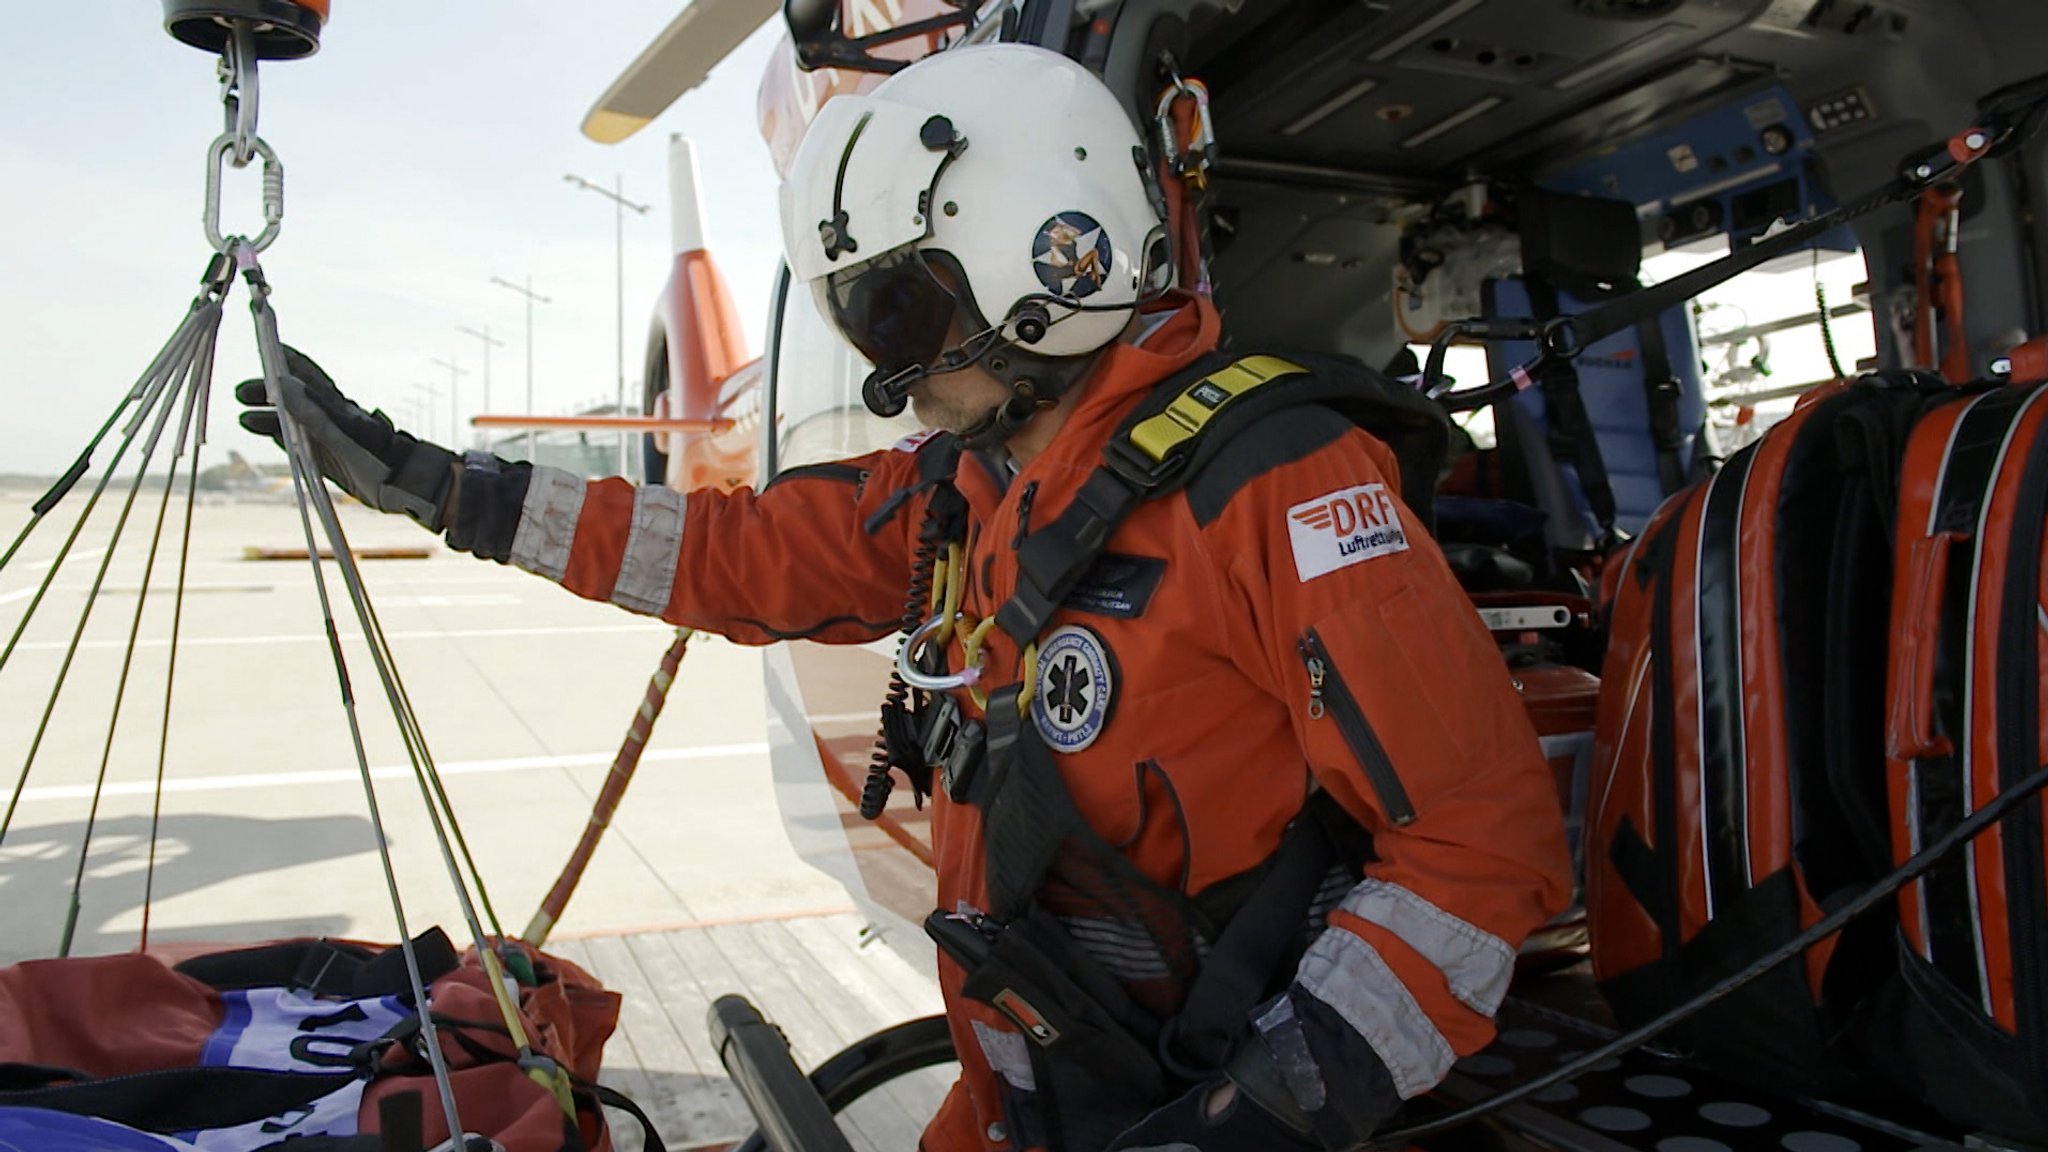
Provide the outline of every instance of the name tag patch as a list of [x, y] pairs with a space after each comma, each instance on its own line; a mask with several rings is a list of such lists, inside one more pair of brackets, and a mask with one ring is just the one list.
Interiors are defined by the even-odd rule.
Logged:
[[1081, 578], [1063, 602], [1063, 606], [1082, 612], [1123, 619], [1136, 618], [1144, 613], [1165, 572], [1166, 563], [1163, 559], [1104, 552]]
[[1409, 546], [1396, 501], [1388, 486], [1380, 482], [1343, 489], [1291, 507], [1287, 512], [1290, 538], [1299, 579], [1304, 582], [1373, 558], [1407, 550]]

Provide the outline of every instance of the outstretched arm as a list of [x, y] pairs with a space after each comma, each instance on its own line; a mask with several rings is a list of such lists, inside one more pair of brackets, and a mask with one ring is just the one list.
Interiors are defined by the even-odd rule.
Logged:
[[[589, 481], [562, 470], [475, 453], [463, 457], [397, 429], [381, 412], [368, 412], [348, 399], [311, 358], [287, 348], [288, 377], [281, 382], [281, 403], [304, 431], [322, 474], [369, 507], [407, 515], [461, 550], [543, 575], [582, 596], [752, 644], [792, 638], [854, 643], [884, 636], [898, 627], [917, 534], [933, 484], [950, 470], [953, 447], [945, 437], [844, 462], [792, 470], [763, 490], [682, 492], [657, 486], [637, 487], [617, 478]], [[238, 386], [245, 428], [276, 439], [281, 432], [262, 380]]]

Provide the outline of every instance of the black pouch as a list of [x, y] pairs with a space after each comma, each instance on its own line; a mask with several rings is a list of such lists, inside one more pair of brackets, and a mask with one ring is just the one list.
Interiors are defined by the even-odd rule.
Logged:
[[997, 927], [935, 912], [926, 922], [927, 933], [968, 973], [961, 992], [972, 1000], [991, 1006], [1015, 1023], [1030, 1044], [1033, 1070], [1056, 1148], [1074, 1152], [1106, 1146], [1115, 1136], [1187, 1088], [1161, 1066], [1154, 1048], [1159, 1028], [1097, 964], [1068, 944], [1056, 920], [1035, 906], [1012, 923]]

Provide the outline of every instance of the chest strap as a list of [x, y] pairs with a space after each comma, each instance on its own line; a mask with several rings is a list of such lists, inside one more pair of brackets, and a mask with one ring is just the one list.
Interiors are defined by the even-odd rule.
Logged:
[[1183, 489], [1243, 429], [1279, 410], [1315, 403], [1332, 408], [1389, 445], [1400, 464], [1402, 495], [1427, 532], [1434, 530], [1432, 496], [1447, 447], [1447, 418], [1426, 398], [1350, 360], [1298, 354], [1229, 356], [1213, 353], [1156, 389], [1127, 415], [1104, 449], [1103, 459], [1059, 517], [1025, 539], [1019, 551], [1016, 592], [996, 613], [997, 624], [1021, 647], [1038, 637], [1060, 605], [1139, 503]]

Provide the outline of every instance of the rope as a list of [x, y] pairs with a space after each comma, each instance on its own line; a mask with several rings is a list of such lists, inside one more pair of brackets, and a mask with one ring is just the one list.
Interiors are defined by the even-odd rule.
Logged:
[[156, 355], [137, 382], [123, 397], [74, 462], [59, 479], [32, 507], [32, 516], [0, 558], [0, 570], [4, 570], [39, 524], [64, 498], [90, 468], [91, 457], [128, 407], [144, 397], [149, 382], [168, 369], [175, 353], [186, 337], [194, 314], [210, 304], [217, 308], [219, 303], [208, 292], [193, 301], [190, 313]]
[[[445, 1055], [442, 1051], [390, 855], [388, 840], [365, 749], [356, 703], [312, 526], [312, 513], [317, 511], [337, 561], [350, 556], [344, 536], [302, 430], [282, 405], [278, 405], [280, 429], [287, 451], [296, 503], [330, 653], [336, 670], [343, 707], [361, 780], [375, 846], [394, 913], [401, 952], [420, 1024], [422, 1040], [451, 1133], [463, 1133]], [[276, 335], [274, 315], [268, 309], [260, 270], [250, 253], [250, 285], [256, 296], [251, 303], [257, 327], [259, 352], [272, 402], [276, 402], [283, 364], [281, 344]], [[360, 578], [350, 563], [342, 564], [344, 581], [354, 593]], [[500, 982], [493, 980], [493, 988], [501, 991]]]
[[[217, 332], [221, 313], [219, 300], [208, 294], [195, 304], [164, 353], [140, 379], [132, 393], [138, 404], [115, 454], [94, 489], [28, 605], [6, 647], [0, 650], [0, 671], [5, 668], [91, 516], [150, 415], [159, 406], [171, 385], [200, 345], [210, 346], [212, 335]], [[121, 533], [117, 527], [57, 675], [51, 697], [43, 713], [4, 815], [0, 815], [0, 844], [4, 844], [71, 667]], [[141, 478], [140, 471], [127, 499], [131, 507]], [[148, 450], [153, 451], [156, 436], [152, 433]], [[122, 522], [125, 526], [127, 511], [124, 507]]]
[[[91, 805], [81, 839], [66, 918], [57, 955], [69, 956], [82, 905], [82, 887], [99, 808], [110, 765], [121, 712], [158, 557], [171, 496], [186, 437], [190, 432], [201, 384], [199, 360], [195, 360], [185, 371], [181, 385], [184, 390], [183, 414], [175, 443], [176, 447], [165, 482], [114, 696]], [[123, 526], [154, 452], [156, 439], [175, 405], [167, 400], [160, 414], [120, 521]], [[102, 578], [114, 555], [114, 543], [110, 542], [101, 572]], [[96, 597], [100, 586], [96, 579], [92, 595]]]
[[[197, 389], [199, 409], [193, 446], [193, 460], [187, 475], [186, 501], [171, 630], [167, 656], [164, 701], [158, 747], [158, 762], [153, 795], [138, 952], [147, 952], [155, 866], [160, 829], [163, 789], [166, 776], [170, 723], [183, 609], [189, 564], [193, 517], [204, 442], [210, 388]], [[211, 381], [212, 353], [209, 349], [203, 379]]]
[[650, 680], [624, 740], [612, 764], [579, 841], [520, 938], [527, 944], [538, 949], [559, 921], [626, 792], [670, 690], [694, 631], [680, 627]]

